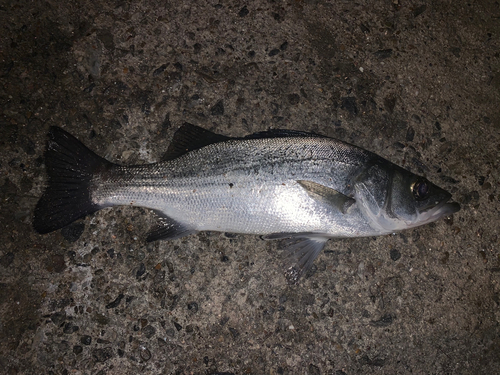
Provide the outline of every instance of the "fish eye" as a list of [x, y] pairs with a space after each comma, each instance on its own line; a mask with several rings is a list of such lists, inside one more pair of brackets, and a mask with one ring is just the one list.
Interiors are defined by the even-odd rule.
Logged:
[[412, 191], [413, 195], [416, 200], [422, 200], [426, 198], [428, 198], [427, 197], [429, 193], [429, 186], [427, 182], [422, 180], [417, 180], [412, 186]]

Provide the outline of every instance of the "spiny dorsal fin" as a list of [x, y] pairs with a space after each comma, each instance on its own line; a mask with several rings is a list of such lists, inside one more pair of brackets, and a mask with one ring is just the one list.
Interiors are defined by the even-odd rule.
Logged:
[[305, 189], [311, 198], [315, 199], [319, 199], [324, 201], [342, 213], [345, 214], [351, 205], [355, 203], [355, 199], [349, 197], [333, 189], [315, 182], [306, 180], [298, 180], [297, 182]]
[[166, 161], [174, 159], [192, 151], [202, 148], [211, 144], [230, 140], [231, 138], [223, 135], [217, 134], [192, 124], [186, 122], [175, 133], [168, 149], [162, 158], [162, 161]]
[[278, 138], [299, 137], [314, 137], [326, 138], [328, 137], [308, 132], [298, 131], [294, 130], [280, 129], [268, 129], [270, 130], [255, 133], [246, 136], [240, 139], [251, 139], [274, 138]]

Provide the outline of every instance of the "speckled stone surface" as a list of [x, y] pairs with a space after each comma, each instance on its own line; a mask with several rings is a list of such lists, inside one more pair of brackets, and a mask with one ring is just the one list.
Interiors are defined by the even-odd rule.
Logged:
[[[500, 372], [500, 244], [499, 240], [500, 180], [499, 170], [500, 118], [500, 6], [498, 1], [262, 1], [43, 1], [14, 1], [0, 2], [0, 370], [1, 374], [394, 374], [491, 374]], [[32, 212], [45, 183], [43, 153], [48, 127], [55, 124], [74, 134], [100, 155], [120, 164], [137, 164], [156, 161], [164, 153], [175, 130], [186, 121], [229, 136], [239, 136], [273, 127], [317, 132], [359, 145], [430, 179], [452, 193], [463, 209], [452, 218], [386, 237], [330, 241], [311, 273], [296, 286], [287, 285], [281, 268], [279, 242], [262, 241], [258, 237], [205, 232], [170, 242], [145, 243], [145, 235], [153, 220], [145, 209], [119, 208], [104, 210], [50, 235], [38, 235], [31, 227]]]

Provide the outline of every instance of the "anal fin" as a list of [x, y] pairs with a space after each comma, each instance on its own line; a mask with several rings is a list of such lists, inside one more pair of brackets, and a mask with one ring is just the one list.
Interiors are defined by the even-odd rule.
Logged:
[[259, 236], [264, 240], [279, 240], [283, 239], [292, 240], [292, 237], [296, 242], [297, 238], [303, 239], [309, 237], [313, 237], [317, 236], [317, 233], [311, 232], [298, 233], [294, 232], [277, 232], [279, 233], [275, 233]]
[[176, 221], [165, 215], [161, 212], [155, 211], [158, 216], [156, 224], [150, 231], [147, 237], [147, 241], [150, 242], [158, 240], [171, 240], [180, 238], [197, 232], [197, 231], [183, 224]]

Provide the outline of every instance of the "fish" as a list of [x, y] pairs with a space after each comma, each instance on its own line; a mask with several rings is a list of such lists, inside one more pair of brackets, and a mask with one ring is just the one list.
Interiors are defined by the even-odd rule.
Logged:
[[280, 239], [287, 252], [284, 275], [290, 284], [296, 283], [311, 266], [329, 239], [380, 236], [430, 223], [459, 211], [461, 205], [451, 200], [451, 194], [427, 180], [367, 150], [324, 135], [292, 130], [270, 130], [236, 138], [218, 134], [185, 122], [175, 133], [164, 157], [160, 162], [140, 165], [122, 166], [101, 158], [68, 132], [56, 126], [50, 127], [44, 159], [48, 177], [45, 190], [34, 210], [33, 225], [37, 233], [44, 234], [63, 228], [76, 220], [108, 207], [119, 206], [138, 206], [152, 210], [158, 219], [147, 235], [146, 241], [172, 240], [203, 231], [209, 231], [259, 235], [266, 240]]

